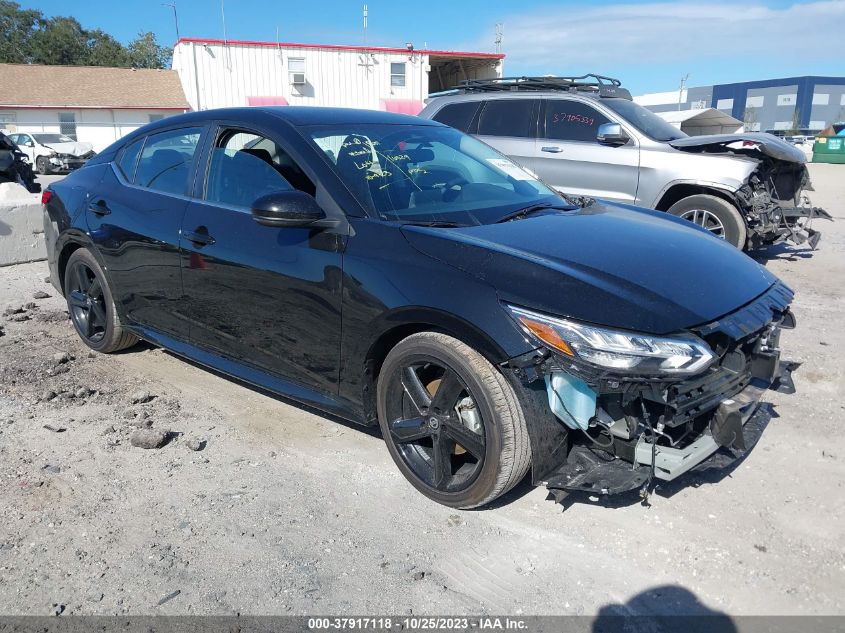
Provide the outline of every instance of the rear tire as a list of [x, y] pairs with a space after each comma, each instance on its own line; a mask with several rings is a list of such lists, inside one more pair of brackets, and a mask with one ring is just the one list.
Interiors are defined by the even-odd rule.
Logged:
[[85, 344], [96, 351], [103, 353], [112, 353], [132, 346], [138, 342], [138, 338], [125, 330], [119, 319], [104, 272], [92, 254], [86, 248], [80, 248], [72, 253], [67, 263], [64, 276], [64, 290], [72, 323], [78, 334]]
[[467, 509], [485, 505], [508, 491], [523, 478], [530, 464], [530, 441], [522, 408], [513, 389], [499, 370], [472, 348], [452, 337], [442, 333], [422, 332], [408, 337], [396, 345], [387, 355], [379, 375], [377, 388], [379, 424], [389, 451], [399, 469], [412, 485], [429, 498], [449, 507]]
[[723, 239], [741, 250], [745, 248], [747, 237], [747, 230], [744, 218], [736, 207], [727, 201], [713, 195], [697, 194], [682, 199], [670, 207], [668, 213], [689, 220], [707, 229], [715, 236]]

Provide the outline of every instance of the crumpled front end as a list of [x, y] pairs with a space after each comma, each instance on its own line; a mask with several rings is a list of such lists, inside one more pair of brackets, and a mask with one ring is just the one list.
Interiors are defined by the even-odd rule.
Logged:
[[806, 191], [813, 191], [806, 164], [797, 162], [788, 162], [776, 159], [767, 158], [760, 161], [759, 165], [735, 195], [741, 210], [745, 215], [749, 233], [750, 247], [755, 248], [762, 245], [787, 241], [796, 244], [806, 244], [815, 250], [822, 234], [811, 226], [815, 218], [833, 219], [826, 211], [812, 205]]
[[708, 344], [716, 359], [703, 371], [683, 378], [645, 377], [598, 369], [552, 350], [527, 378], [542, 378], [545, 382], [550, 410], [568, 430], [571, 446], [564, 464], [544, 477], [547, 487], [558, 500], [573, 490], [606, 495], [638, 490], [646, 497], [657, 480], [671, 481], [693, 470], [729, 468], [757, 443], [769, 419], [758, 404], [767, 389], [794, 392], [790, 374], [796, 365], [781, 361], [778, 345], [781, 329], [794, 327], [795, 321], [788, 308], [794, 293], [779, 282], [761, 296], [736, 312], [690, 331]]

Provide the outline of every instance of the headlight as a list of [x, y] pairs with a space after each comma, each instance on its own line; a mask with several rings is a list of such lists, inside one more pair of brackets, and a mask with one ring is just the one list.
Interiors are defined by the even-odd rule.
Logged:
[[685, 375], [699, 372], [708, 366], [716, 357], [704, 341], [692, 335], [665, 337], [634, 333], [588, 325], [545, 315], [508, 305], [508, 309], [512, 315], [528, 332], [548, 346], [563, 355], [607, 370], [652, 375]]

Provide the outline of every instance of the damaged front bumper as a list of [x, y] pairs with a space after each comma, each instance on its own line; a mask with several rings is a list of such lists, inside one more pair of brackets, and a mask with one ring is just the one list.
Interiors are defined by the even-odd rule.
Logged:
[[[617, 381], [604, 377], [597, 380], [581, 375], [596, 393], [596, 412], [588, 430], [570, 429], [571, 445], [566, 460], [542, 478], [552, 495], [559, 500], [568, 493], [578, 491], [599, 495], [610, 495], [639, 490], [643, 496], [648, 494], [655, 480], [672, 481], [692, 471], [722, 471], [732, 468], [754, 447], [768, 423], [767, 409], [759, 406], [761, 399], [768, 388], [790, 394], [794, 391], [791, 373], [797, 364], [781, 361], [778, 347], [780, 329], [794, 327], [795, 321], [788, 308], [793, 293], [779, 283], [767, 293], [736, 313], [694, 330], [719, 351], [720, 360], [701, 375], [674, 383], [632, 378]], [[552, 372], [565, 370], [552, 364], [548, 369]], [[551, 403], [553, 381], [547, 380]], [[565, 393], [561, 390], [553, 396], [558, 399]]]

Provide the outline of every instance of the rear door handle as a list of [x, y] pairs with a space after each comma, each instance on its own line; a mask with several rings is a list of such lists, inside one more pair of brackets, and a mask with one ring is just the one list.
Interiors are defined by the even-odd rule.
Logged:
[[102, 198], [95, 203], [89, 203], [88, 210], [96, 215], [101, 217], [112, 213], [106, 202]]
[[187, 231], [182, 233], [186, 239], [195, 245], [201, 247], [214, 244], [216, 240], [206, 232], [194, 231]]
[[542, 148], [541, 146], [541, 151], [551, 153], [559, 153], [563, 152], [563, 148], [556, 146], [543, 146]]

